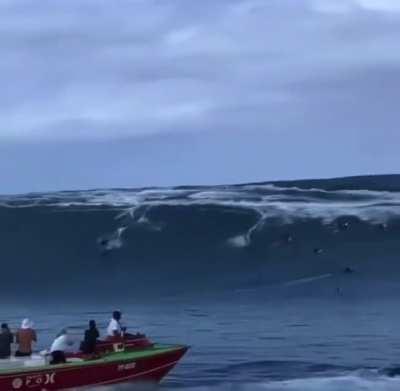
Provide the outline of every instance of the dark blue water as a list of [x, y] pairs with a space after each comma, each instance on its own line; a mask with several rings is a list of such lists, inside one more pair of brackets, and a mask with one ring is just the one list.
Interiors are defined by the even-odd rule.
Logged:
[[15, 327], [27, 316], [34, 320], [40, 336], [38, 349], [46, 348], [60, 328], [69, 326], [78, 341], [88, 320], [94, 318], [104, 331], [111, 309], [121, 308], [130, 330], [144, 332], [157, 342], [191, 344], [190, 351], [159, 387], [163, 390], [398, 390], [400, 380], [386, 376], [388, 368], [400, 366], [399, 298], [400, 294], [400, 180], [393, 176], [293, 183], [163, 189], [119, 190], [5, 196], [0, 198], [0, 223], [2, 258], [0, 319]]

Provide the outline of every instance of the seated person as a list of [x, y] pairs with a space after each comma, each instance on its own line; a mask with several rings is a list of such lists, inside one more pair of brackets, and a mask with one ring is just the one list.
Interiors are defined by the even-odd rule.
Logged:
[[3, 323], [2, 325], [1, 323], [0, 338], [0, 359], [9, 358], [11, 355], [11, 343], [12, 345], [14, 339], [13, 335], [9, 329], [8, 325], [7, 323]]
[[111, 319], [107, 328], [107, 339], [120, 339], [123, 335], [124, 330], [125, 332], [125, 328], [122, 328], [120, 322], [122, 315], [120, 311], [114, 311]]
[[65, 352], [69, 346], [73, 345], [73, 341], [70, 338], [66, 329], [63, 329], [58, 335], [51, 345], [50, 351], [52, 358], [50, 362], [50, 364], [59, 364], [66, 363]]
[[81, 349], [83, 353], [87, 354], [91, 354], [95, 353], [96, 344], [99, 337], [99, 333], [94, 320], [90, 320], [89, 323], [89, 327], [85, 332], [84, 340], [81, 345]]
[[21, 327], [16, 334], [16, 342], [18, 345], [18, 349], [15, 354], [16, 357], [30, 356], [32, 353], [32, 343], [37, 341], [36, 331], [32, 328], [34, 324], [28, 319], [24, 319], [22, 322]]

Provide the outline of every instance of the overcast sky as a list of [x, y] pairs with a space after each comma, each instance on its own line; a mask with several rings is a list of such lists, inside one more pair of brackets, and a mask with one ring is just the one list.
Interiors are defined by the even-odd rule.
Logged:
[[155, 185], [210, 184], [297, 178], [400, 172], [400, 0], [9, 0], [0, 0], [0, 193], [103, 187], [131, 187]]

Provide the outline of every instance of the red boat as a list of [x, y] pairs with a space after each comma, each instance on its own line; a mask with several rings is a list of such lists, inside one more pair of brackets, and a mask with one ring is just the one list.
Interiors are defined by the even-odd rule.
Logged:
[[170, 345], [152, 344], [144, 335], [132, 338], [121, 340], [105, 341], [98, 344], [96, 354], [88, 356], [79, 352], [69, 355], [65, 364], [49, 365], [48, 360], [42, 356], [33, 356], [28, 359], [20, 359], [14, 358], [0, 361], [0, 391], [6, 391], [12, 390], [29, 391], [35, 390], [42, 391], [69, 389], [78, 387], [106, 385], [127, 382], [159, 382], [177, 363], [189, 348], [183, 345]]

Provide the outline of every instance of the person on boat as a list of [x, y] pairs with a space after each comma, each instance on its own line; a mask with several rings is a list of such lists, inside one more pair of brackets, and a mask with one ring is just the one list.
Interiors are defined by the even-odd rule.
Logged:
[[89, 323], [89, 327], [85, 332], [84, 340], [81, 345], [81, 349], [83, 353], [88, 354], [93, 354], [95, 351], [96, 344], [99, 337], [99, 332], [97, 328], [96, 323], [94, 320], [90, 320]]
[[7, 323], [2, 323], [1, 325], [0, 338], [0, 359], [9, 358], [11, 355], [11, 343], [12, 345], [14, 339], [13, 335], [10, 330]]
[[50, 364], [57, 364], [66, 363], [65, 351], [66, 351], [69, 346], [73, 345], [73, 341], [69, 337], [67, 329], [63, 329], [57, 336], [55, 340], [53, 342], [50, 349], [50, 353], [52, 357]]
[[37, 336], [35, 331], [33, 328], [33, 322], [26, 318], [22, 322], [20, 329], [16, 333], [16, 343], [18, 344], [18, 348], [15, 354], [16, 357], [30, 356], [32, 353], [32, 346], [33, 342], [37, 342]]
[[122, 315], [120, 311], [114, 311], [112, 315], [112, 318], [107, 328], [107, 338], [110, 339], [120, 338], [122, 337], [125, 330], [126, 329], [121, 326], [121, 322]]

